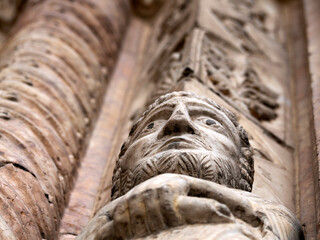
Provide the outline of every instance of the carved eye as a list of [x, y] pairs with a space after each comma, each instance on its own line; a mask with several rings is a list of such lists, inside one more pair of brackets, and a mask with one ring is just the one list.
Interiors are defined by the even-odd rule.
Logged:
[[153, 119], [153, 121], [151, 120], [145, 123], [141, 126], [137, 126], [139, 127], [135, 130], [133, 135], [132, 135], [134, 140], [136, 140], [140, 138], [154, 133], [161, 128], [166, 121], [167, 120], [159, 119]]
[[206, 116], [201, 116], [197, 118], [196, 121], [197, 122], [203, 125], [207, 126], [211, 128], [215, 128], [215, 129], [223, 127], [220, 122], [210, 117]]
[[153, 122], [147, 125], [147, 129], [152, 129], [154, 127], [154, 123]]
[[210, 126], [211, 125], [216, 125], [217, 123], [215, 120], [211, 119], [207, 119], [206, 122], [206, 124]]

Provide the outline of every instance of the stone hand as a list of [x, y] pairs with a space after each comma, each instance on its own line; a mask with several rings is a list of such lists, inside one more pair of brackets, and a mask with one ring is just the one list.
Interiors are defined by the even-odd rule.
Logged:
[[259, 226], [259, 220], [252, 211], [250, 203], [241, 196], [240, 191], [235, 190], [235, 193], [228, 188], [215, 183], [191, 177], [174, 174], [164, 174], [153, 178], [135, 187], [121, 198], [115, 206], [111, 218], [113, 220], [108, 223], [108, 235], [113, 239], [124, 239], [134, 237], [142, 237], [169, 228], [187, 224], [206, 223], [230, 223], [235, 221], [234, 214], [241, 215], [241, 218], [246, 221], [255, 221]]

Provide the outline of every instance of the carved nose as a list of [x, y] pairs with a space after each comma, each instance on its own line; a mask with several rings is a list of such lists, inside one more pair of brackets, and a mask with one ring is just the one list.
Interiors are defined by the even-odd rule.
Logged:
[[173, 135], [179, 135], [177, 136], [184, 134], [194, 134], [198, 133], [196, 128], [191, 121], [187, 113], [182, 110], [179, 109], [173, 113], [161, 130], [158, 135], [158, 139], [159, 139], [166, 136]]

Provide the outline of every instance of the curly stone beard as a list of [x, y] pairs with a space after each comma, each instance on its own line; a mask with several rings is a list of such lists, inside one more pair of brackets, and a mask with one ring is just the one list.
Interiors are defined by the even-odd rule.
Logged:
[[[186, 175], [198, 178], [215, 182], [228, 187], [251, 191], [251, 188], [243, 172], [245, 172], [241, 159], [233, 159], [222, 156], [217, 156], [211, 152], [194, 150], [192, 151], [171, 150], [173, 151], [162, 152], [148, 158], [143, 159], [133, 170], [129, 169], [125, 170], [121, 169], [118, 183], [119, 193], [120, 196], [126, 193], [131, 189], [141, 183], [155, 176], [166, 173], [173, 173]], [[119, 196], [112, 196], [116, 198]]]

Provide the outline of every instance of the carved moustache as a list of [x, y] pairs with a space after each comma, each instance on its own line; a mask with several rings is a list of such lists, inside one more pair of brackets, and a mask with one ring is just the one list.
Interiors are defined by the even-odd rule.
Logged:
[[204, 149], [209, 151], [212, 150], [211, 146], [200, 138], [200, 137], [196, 136], [188, 137], [174, 136], [161, 142], [157, 141], [153, 144], [150, 147], [145, 153], [143, 156], [144, 157], [151, 155], [154, 155], [159, 153], [165, 151], [172, 149]]

